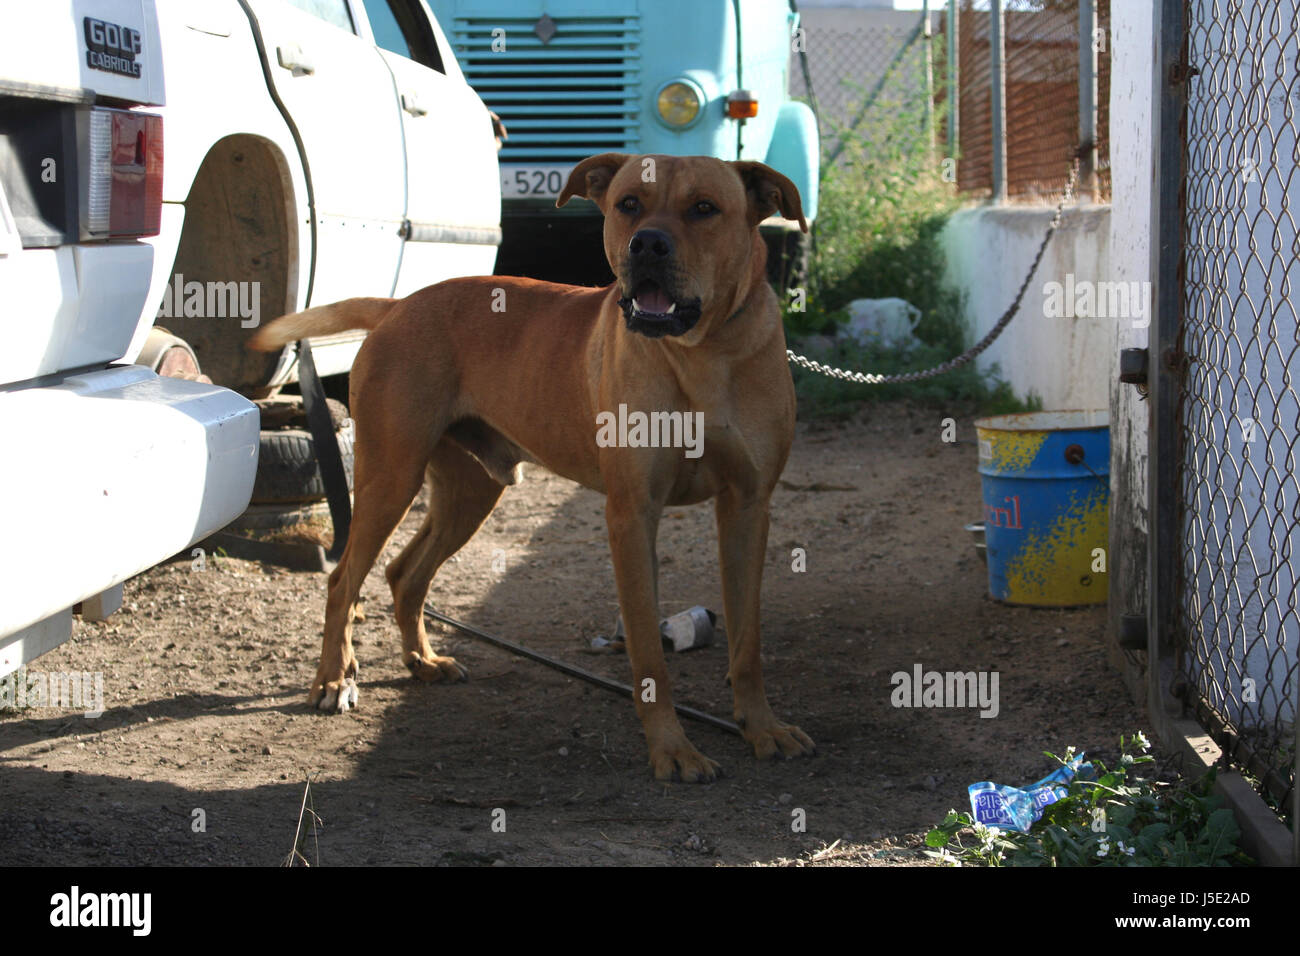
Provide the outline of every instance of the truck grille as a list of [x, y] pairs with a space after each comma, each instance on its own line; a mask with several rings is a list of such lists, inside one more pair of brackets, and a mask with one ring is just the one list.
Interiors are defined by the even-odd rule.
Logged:
[[[545, 44], [534, 31], [536, 18], [502, 17], [455, 18], [453, 30], [454, 51], [469, 84], [505, 122], [509, 136], [499, 156], [501, 163], [574, 163], [597, 152], [631, 149], [639, 137], [638, 100], [640, 94], [639, 21], [636, 16], [556, 17], [554, 36]], [[505, 51], [493, 52], [493, 30], [505, 29]]]

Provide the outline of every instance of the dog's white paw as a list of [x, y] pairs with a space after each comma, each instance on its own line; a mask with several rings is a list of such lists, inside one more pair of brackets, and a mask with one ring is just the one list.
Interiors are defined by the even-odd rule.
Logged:
[[341, 681], [326, 683], [315, 703], [316, 710], [327, 713], [345, 713], [357, 706], [358, 696], [358, 688], [355, 678], [349, 677]]

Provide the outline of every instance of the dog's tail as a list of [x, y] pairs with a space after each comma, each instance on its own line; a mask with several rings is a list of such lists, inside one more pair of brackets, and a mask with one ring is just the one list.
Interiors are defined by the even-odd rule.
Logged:
[[257, 351], [273, 351], [291, 342], [310, 337], [321, 336], [356, 329], [373, 330], [383, 319], [398, 300], [393, 298], [359, 297], [279, 317], [260, 329], [249, 341], [247, 347]]

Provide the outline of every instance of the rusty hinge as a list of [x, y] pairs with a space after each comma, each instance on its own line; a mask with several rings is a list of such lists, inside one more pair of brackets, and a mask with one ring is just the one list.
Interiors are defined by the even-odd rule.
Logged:
[[1166, 371], [1177, 374], [1184, 374], [1190, 365], [1192, 360], [1180, 347], [1170, 347], [1163, 350], [1161, 354], [1162, 366]]
[[1176, 62], [1170, 66], [1169, 77], [1169, 82], [1171, 86], [1177, 86], [1182, 84], [1192, 77], [1196, 76], [1200, 74], [1200, 70], [1192, 64], [1179, 62]]

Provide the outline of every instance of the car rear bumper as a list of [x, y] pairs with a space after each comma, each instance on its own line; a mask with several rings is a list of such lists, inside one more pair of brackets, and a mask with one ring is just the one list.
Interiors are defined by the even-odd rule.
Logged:
[[257, 462], [260, 419], [256, 407], [238, 394], [218, 386], [157, 376], [145, 367], [127, 365], [67, 376], [55, 385], [0, 391], [0, 453], [7, 464], [0, 472], [0, 658], [5, 657], [3, 638], [102, 592], [169, 557], [229, 523], [244, 510], [251, 494]]

